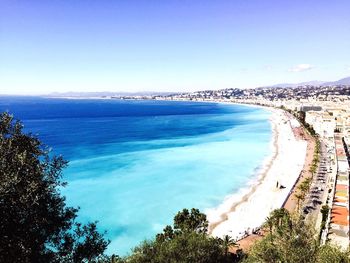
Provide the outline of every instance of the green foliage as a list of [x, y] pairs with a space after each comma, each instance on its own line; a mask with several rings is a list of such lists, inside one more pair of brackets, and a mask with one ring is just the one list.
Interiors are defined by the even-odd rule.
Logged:
[[350, 254], [349, 250], [347, 251], [343, 251], [339, 248], [335, 246], [330, 246], [328, 243], [320, 248], [317, 255], [316, 260], [317, 263], [328, 263], [332, 262], [343, 263], [349, 263], [350, 261]]
[[300, 209], [300, 205], [303, 200], [305, 199], [305, 195], [301, 194], [303, 193], [298, 192], [295, 194], [295, 198], [297, 199], [297, 207], [298, 211]]
[[328, 205], [323, 205], [321, 208], [320, 212], [321, 212], [322, 216], [322, 220], [324, 223], [327, 219], [330, 208], [329, 209]]
[[147, 241], [135, 249], [133, 255], [126, 261], [133, 263], [143, 263], [150, 262], [154, 263], [179, 262], [204, 262], [224, 262], [224, 256], [220, 242], [216, 239], [207, 237], [204, 233], [189, 232], [178, 235], [174, 238], [163, 242], [155, 241]]
[[306, 178], [299, 184], [297, 188], [298, 192], [295, 195], [295, 196], [297, 199], [298, 210], [300, 208], [300, 204], [303, 200], [304, 201], [306, 195], [310, 188], [311, 184], [311, 178], [307, 177], [309, 178]]
[[187, 232], [191, 232], [193, 231], [201, 233], [206, 233], [207, 231], [208, 226], [208, 222], [206, 219], [206, 215], [200, 212], [198, 209], [192, 208], [190, 213], [187, 209], [183, 209], [183, 211], [177, 213], [177, 214], [174, 219], [174, 228], [176, 231]]
[[296, 115], [302, 124], [305, 125], [305, 121], [306, 113], [304, 111], [300, 111], [299, 110], [298, 115]]
[[236, 240], [234, 240], [231, 236], [227, 235], [226, 235], [221, 239], [221, 243], [225, 253], [225, 256], [227, 256], [229, 251], [229, 248], [234, 246], [238, 246], [236, 242]]
[[278, 209], [273, 211], [267, 221], [270, 226], [271, 231], [262, 240], [257, 242], [252, 248], [248, 257], [247, 262], [314, 262], [315, 254], [317, 248], [317, 244], [314, 239], [314, 234], [310, 229], [301, 219], [297, 219], [293, 217], [284, 209]]
[[294, 115], [303, 125], [309, 133], [311, 136], [315, 137], [316, 135], [316, 133], [312, 126], [311, 126], [307, 123], [305, 121], [306, 113], [303, 111], [299, 111], [294, 114]]
[[270, 230], [268, 234], [261, 240], [256, 242], [253, 246], [244, 262], [282, 262], [299, 263], [318, 262], [322, 263], [329, 262], [349, 262], [349, 252], [342, 252], [339, 248], [328, 245], [320, 246], [314, 232], [313, 228], [304, 222], [302, 218], [290, 215], [285, 209], [278, 209], [273, 211], [267, 219], [265, 224]]
[[4, 112], [0, 117], [0, 253], [0, 262], [92, 262], [102, 255], [108, 244], [97, 231], [95, 222], [84, 226], [75, 222], [77, 214], [77, 209], [65, 206], [65, 198], [60, 195], [59, 188], [66, 185], [61, 179], [62, 175], [62, 170], [68, 163], [61, 157], [50, 157], [48, 152], [34, 135], [23, 133], [21, 123], [13, 121], [13, 117]]
[[328, 205], [324, 205], [322, 206], [320, 211], [322, 215], [322, 219], [320, 227], [320, 231], [319, 236], [321, 237], [323, 231], [326, 227], [326, 223], [330, 208], [329, 209]]
[[204, 263], [219, 262], [234, 262], [235, 258], [228, 251], [229, 247], [235, 245], [235, 242], [228, 236], [223, 237], [223, 239], [209, 237], [207, 233], [208, 222], [205, 215], [197, 209], [191, 209], [191, 211], [184, 209], [176, 215], [174, 219], [174, 227], [170, 226], [166, 226], [163, 231], [163, 232], [157, 235], [155, 240], [149, 241], [145, 241], [139, 246], [135, 248], [132, 255], [124, 259], [125, 262], [138, 263], [143, 263], [148, 262], [152, 263], [193, 262]]

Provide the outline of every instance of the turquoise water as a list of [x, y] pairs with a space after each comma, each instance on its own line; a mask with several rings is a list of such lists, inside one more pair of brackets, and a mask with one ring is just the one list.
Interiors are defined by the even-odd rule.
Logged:
[[112, 241], [107, 252], [124, 255], [144, 239], [153, 237], [167, 224], [171, 224], [175, 213], [181, 209], [195, 207], [204, 211], [220, 204], [226, 196], [236, 192], [252, 179], [256, 170], [269, 153], [269, 145], [271, 138], [271, 128], [268, 120], [270, 113], [261, 109], [243, 106], [210, 103], [88, 100], [81, 101], [32, 98], [0, 98], [0, 110], [9, 110], [24, 122], [26, 130], [36, 133], [47, 144], [53, 147], [54, 153], [61, 154], [71, 162], [63, 174], [69, 185], [61, 192], [66, 195], [68, 205], [80, 206], [79, 216], [82, 221], [99, 221], [99, 229], [108, 231], [107, 237]]

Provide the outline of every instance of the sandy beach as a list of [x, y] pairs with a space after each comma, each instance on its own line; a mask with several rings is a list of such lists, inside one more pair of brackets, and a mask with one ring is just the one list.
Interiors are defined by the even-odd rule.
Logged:
[[250, 186], [231, 196], [227, 197], [219, 207], [206, 211], [210, 223], [209, 230], [213, 236], [221, 237], [227, 235], [240, 240], [246, 233], [250, 233], [261, 225], [272, 210], [283, 206], [298, 178], [303, 168], [305, 160], [307, 145], [306, 141], [296, 137], [293, 132], [293, 128], [298, 127], [298, 122], [292, 117], [281, 110], [277, 109], [271, 109], [272, 114], [270, 119], [273, 133], [271, 144], [271, 154], [264, 162]]

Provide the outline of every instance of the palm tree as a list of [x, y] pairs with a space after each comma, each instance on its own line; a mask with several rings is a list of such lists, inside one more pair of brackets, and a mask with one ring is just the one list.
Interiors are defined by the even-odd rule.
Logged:
[[270, 231], [271, 242], [272, 244], [274, 236], [277, 232], [279, 234], [284, 231], [285, 228], [290, 228], [290, 223], [289, 225], [290, 220], [290, 216], [287, 210], [283, 208], [279, 208], [281, 209], [276, 209], [271, 212], [270, 216], [266, 218], [265, 222], [265, 226], [268, 226]]
[[233, 246], [238, 246], [238, 245], [234, 239], [230, 236], [228, 235], [224, 235], [222, 239], [220, 239], [222, 246], [224, 250], [225, 256], [229, 255], [228, 254], [229, 248]]
[[271, 216], [272, 217], [276, 227], [280, 227], [281, 225], [282, 220], [286, 215], [286, 210], [283, 208], [279, 208], [281, 209], [274, 209], [276, 210], [272, 211]]
[[295, 198], [297, 199], [297, 206], [298, 212], [300, 209], [300, 204], [303, 199], [304, 201], [304, 197], [306, 197], [300, 193], [296, 193], [298, 194], [295, 194]]
[[274, 225], [276, 229], [278, 234], [282, 233], [280, 232], [285, 230], [284, 229], [289, 227], [289, 224], [288, 224], [290, 217], [288, 212], [285, 208], [281, 208], [279, 209], [275, 209], [271, 214], [272, 220], [273, 218]]
[[298, 187], [299, 193], [301, 197], [301, 199], [304, 199], [310, 187], [311, 182], [311, 178], [306, 178]]
[[271, 244], [273, 241], [273, 237], [272, 233], [274, 222], [273, 223], [273, 219], [270, 215], [270, 217], [267, 217], [265, 220], [265, 221], [264, 225], [268, 227], [269, 228], [269, 232], [271, 239]]

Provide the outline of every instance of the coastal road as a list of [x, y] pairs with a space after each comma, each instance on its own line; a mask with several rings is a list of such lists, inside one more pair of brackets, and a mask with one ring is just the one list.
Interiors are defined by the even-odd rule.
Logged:
[[[320, 220], [317, 220], [320, 215], [320, 211], [323, 204], [325, 205], [328, 194], [328, 189], [327, 185], [329, 174], [327, 171], [328, 164], [327, 161], [327, 152], [325, 144], [321, 139], [320, 150], [320, 159], [317, 171], [314, 175], [311, 184], [310, 190], [305, 200], [303, 208], [303, 212], [307, 220], [315, 223]], [[316, 226], [317, 228], [320, 226]]]

